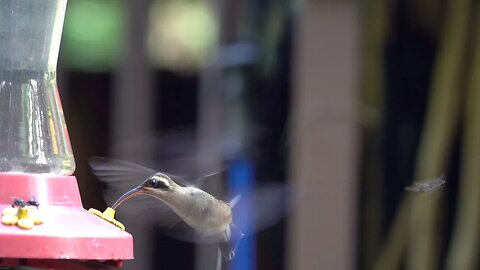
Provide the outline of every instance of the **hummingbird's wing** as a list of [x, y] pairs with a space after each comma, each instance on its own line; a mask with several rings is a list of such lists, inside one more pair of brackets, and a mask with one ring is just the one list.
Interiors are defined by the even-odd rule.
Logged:
[[199, 176], [216, 171], [210, 170], [199, 164], [210, 164], [215, 163], [214, 160], [217, 160], [221, 150], [220, 144], [216, 143], [207, 147], [205, 151], [198, 151], [200, 138], [199, 140], [196, 127], [192, 126], [187, 126], [159, 132], [149, 132], [145, 134], [116, 142], [112, 145], [110, 150], [114, 152], [131, 153], [135, 156], [145, 156], [145, 148], [150, 154], [146, 163], [142, 161], [142, 164], [147, 165], [153, 168], [179, 176], [187, 180], [193, 180]]
[[109, 185], [113, 185], [114, 183], [126, 181], [132, 183], [139, 183], [156, 172], [155, 170], [145, 167], [141, 165], [126, 161], [122, 160], [108, 158], [102, 157], [90, 157], [88, 161], [93, 174], [98, 177], [101, 181]]
[[233, 208], [233, 223], [246, 235], [254, 234], [276, 224], [277, 223], [288, 214], [293, 205], [292, 193], [287, 185], [276, 183], [263, 184], [257, 187], [250, 193], [242, 194], [240, 199]]
[[204, 174], [202, 177], [190, 177], [186, 179], [191, 179], [192, 185], [193, 186], [206, 192], [217, 198], [225, 201], [229, 200], [228, 192], [227, 177], [227, 169], [220, 169], [213, 173]]
[[[93, 174], [99, 178], [103, 182], [110, 186], [116, 186], [121, 185], [121, 182], [125, 182], [131, 188], [136, 185], [143, 182], [148, 177], [159, 171], [131, 162], [117, 159], [102, 157], [91, 157], [88, 161]], [[181, 185], [192, 185], [192, 182], [187, 180], [184, 178], [170, 173], [166, 173], [172, 180]]]
[[244, 236], [254, 234], [278, 223], [281, 219], [287, 215], [293, 204], [290, 190], [286, 185], [269, 183], [270, 184], [262, 184], [258, 187], [254, 188], [251, 193], [243, 194], [235, 196], [228, 204], [232, 207], [233, 217], [233, 223], [229, 227], [226, 232], [227, 241], [216, 236], [206, 237], [199, 234], [189, 226], [182, 221], [178, 225], [168, 228], [162, 227], [161, 232], [167, 236], [184, 241], [196, 243], [218, 243], [223, 256], [228, 260], [232, 259], [235, 255], [235, 252], [239, 243]]
[[[238, 235], [253, 235], [274, 225], [287, 215], [292, 208], [294, 203], [293, 196], [291, 190], [287, 185], [279, 183], [261, 183], [252, 188], [251, 192], [239, 194], [235, 196], [229, 196], [231, 200], [225, 199], [226, 190], [217, 192], [221, 197], [215, 195], [210, 192], [208, 188], [201, 188], [205, 191], [208, 192], [215, 197], [228, 203], [232, 208], [232, 215], [233, 221], [231, 225], [233, 234], [237, 240], [239, 239]], [[180, 240], [197, 243], [207, 243], [219, 241], [217, 238], [206, 238], [196, 233], [196, 231], [186, 224], [182, 222], [177, 226], [169, 228], [161, 232], [167, 235]], [[205, 187], [211, 181], [222, 181], [219, 175], [225, 173], [223, 171], [210, 176], [205, 179], [200, 179], [196, 187]]]

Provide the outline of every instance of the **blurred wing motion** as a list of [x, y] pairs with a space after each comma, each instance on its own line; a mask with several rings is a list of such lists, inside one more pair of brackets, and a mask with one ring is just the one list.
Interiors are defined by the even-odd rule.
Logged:
[[[238, 195], [233, 198], [230, 202], [233, 214], [233, 221], [230, 227], [230, 237], [234, 239], [233, 243], [237, 244], [243, 236], [248, 236], [253, 235], [274, 225], [288, 215], [289, 211], [292, 207], [293, 203], [292, 197], [287, 186], [279, 184], [274, 184], [270, 183], [261, 185], [255, 188], [251, 193]], [[218, 240], [215, 238], [206, 238], [197, 234], [191, 227], [184, 223], [181, 223], [176, 226], [171, 226], [167, 228], [163, 228], [162, 233], [171, 237], [184, 241], [198, 243], [213, 243]]]
[[430, 192], [439, 188], [443, 186], [446, 182], [445, 178], [443, 176], [438, 178], [430, 180], [419, 182], [414, 182], [413, 185], [406, 187], [405, 190], [415, 192], [422, 192], [420, 193]]
[[246, 235], [251, 235], [263, 230], [277, 223], [287, 215], [293, 204], [292, 194], [287, 186], [280, 184], [269, 183], [260, 185], [253, 190], [248, 194], [241, 194], [239, 200], [233, 208], [233, 223]]
[[88, 159], [91, 170], [94, 174], [102, 181], [108, 184], [125, 181], [131, 184], [144, 179], [155, 173], [155, 170], [133, 163], [125, 161], [101, 157], [92, 157]]
[[[128, 184], [127, 188], [130, 188], [144, 180], [148, 177], [156, 173], [157, 171], [153, 169], [134, 163], [122, 160], [102, 157], [91, 157], [89, 160], [89, 164], [93, 174], [99, 178], [103, 182], [112, 187], [117, 187], [122, 181]], [[175, 182], [183, 186], [194, 185], [193, 181], [189, 181], [182, 177], [169, 173], [167, 173]], [[208, 177], [214, 177], [214, 174], [205, 176]]]

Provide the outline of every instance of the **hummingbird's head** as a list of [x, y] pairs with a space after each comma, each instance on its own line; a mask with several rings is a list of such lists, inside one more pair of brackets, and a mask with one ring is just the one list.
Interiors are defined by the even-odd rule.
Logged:
[[128, 191], [119, 198], [112, 206], [113, 210], [125, 201], [138, 195], [143, 194], [155, 196], [156, 195], [160, 195], [167, 191], [170, 191], [175, 184], [170, 177], [162, 173], [158, 172], [148, 177], [141, 185], [140, 185]]
[[161, 173], [158, 172], [146, 179], [141, 186], [142, 189], [148, 191], [167, 191], [171, 189], [172, 187], [172, 182], [173, 182], [170, 177], [165, 174]]

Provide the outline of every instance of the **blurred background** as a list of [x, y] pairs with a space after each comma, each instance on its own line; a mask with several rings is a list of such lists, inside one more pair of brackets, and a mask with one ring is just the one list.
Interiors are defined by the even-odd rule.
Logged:
[[[422, 269], [478, 269], [480, 250], [480, 81], [476, 75], [480, 70], [479, 2], [466, 0], [448, 1], [422, 0], [307, 1], [269, 0], [233, 1], [203, 0], [69, 0], [59, 58], [59, 87], [77, 166], [76, 172], [85, 208], [103, 209], [112, 202], [104, 199], [105, 186], [90, 173], [86, 159], [92, 156], [116, 157], [176, 173], [202, 175], [227, 167], [231, 174], [225, 182], [238, 191], [247, 191], [256, 183], [273, 182], [289, 185], [295, 198], [292, 209], [279, 223], [243, 242], [238, 257], [224, 269]], [[135, 239], [135, 260], [125, 262], [125, 269], [214, 269], [216, 252], [214, 247], [180, 242], [162, 235], [158, 227], [147, 222], [137, 222], [119, 209], [119, 218]], [[404, 188], [410, 184], [443, 176], [447, 179], [446, 186], [428, 193], [408, 193]]]

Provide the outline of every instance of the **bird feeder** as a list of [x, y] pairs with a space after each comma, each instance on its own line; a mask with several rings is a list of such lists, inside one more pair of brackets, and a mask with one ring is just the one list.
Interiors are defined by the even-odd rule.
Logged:
[[75, 169], [75, 163], [62, 110], [56, 82], [56, 68], [64, 16], [67, 0], [2, 0], [0, 7], [0, 209], [3, 213], [0, 229], [0, 266], [28, 266], [53, 269], [82, 269], [119, 267], [124, 260], [133, 258], [133, 243], [132, 236], [116, 226], [90, 213], [83, 208], [76, 178], [72, 175]]

